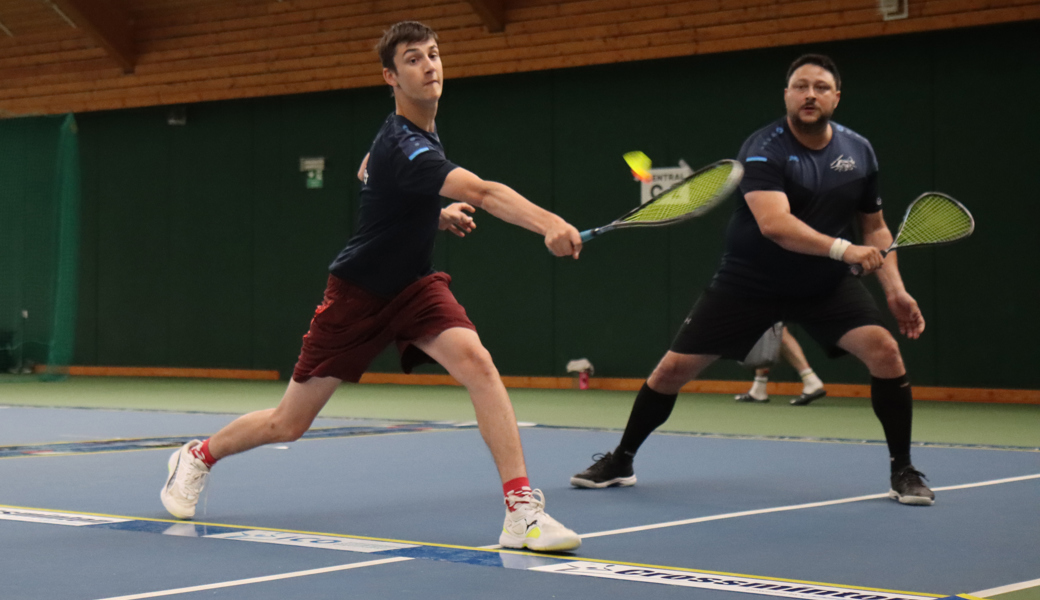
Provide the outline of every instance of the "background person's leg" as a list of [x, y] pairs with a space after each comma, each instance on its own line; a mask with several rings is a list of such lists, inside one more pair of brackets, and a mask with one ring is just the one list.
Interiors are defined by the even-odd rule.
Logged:
[[783, 358], [796, 369], [803, 383], [803, 388], [801, 396], [792, 400], [791, 404], [799, 406], [807, 405], [814, 400], [826, 395], [823, 383], [811, 368], [799, 343], [784, 326], [780, 352]]
[[755, 370], [755, 374], [752, 386], [748, 392], [734, 397], [737, 402], [757, 402], [764, 403], [769, 401], [769, 397], [767, 389], [768, 382], [769, 368], [759, 368]]

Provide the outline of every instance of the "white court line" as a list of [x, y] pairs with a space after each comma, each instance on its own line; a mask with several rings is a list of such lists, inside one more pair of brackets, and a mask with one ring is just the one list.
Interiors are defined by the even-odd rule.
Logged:
[[311, 575], [352, 569], [390, 563], [413, 560], [408, 557], [394, 557], [389, 558], [308, 570], [217, 583], [144, 593], [105, 598], [100, 600], [136, 600], [181, 594], [186, 593], [265, 582]]
[[995, 480], [988, 481], [970, 484], [965, 484], [954, 486], [950, 486], [935, 488], [935, 490], [942, 491], [962, 489], [966, 489], [976, 487], [1021, 481], [1040, 478], [1040, 474], [1034, 474], [1032, 475], [1028, 475]]
[[747, 516], [825, 506], [862, 501], [872, 499], [887, 498], [887, 493], [847, 498], [843, 499], [810, 503], [730, 513], [654, 524], [583, 534], [579, 537], [583, 539], [664, 528], [711, 521]]
[[[583, 539], [643, 531], [732, 518], [787, 511], [835, 505], [889, 497], [886, 493], [862, 496], [826, 501], [731, 513], [646, 525], [584, 534], [579, 537]], [[1040, 474], [1029, 475], [975, 483], [934, 488], [934, 491], [944, 491], [986, 486], [1040, 478]]]
[[973, 592], [969, 595], [985, 598], [996, 595], [1027, 589], [1033, 587], [1040, 586], [1040, 579], [1033, 579], [1035, 580], [1026, 581], [981, 591]]

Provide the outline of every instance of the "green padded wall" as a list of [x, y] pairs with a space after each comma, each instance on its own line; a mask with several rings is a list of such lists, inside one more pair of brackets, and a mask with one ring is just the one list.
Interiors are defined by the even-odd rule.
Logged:
[[[29, 373], [34, 365], [68, 366], [73, 356], [75, 323], [77, 312], [81, 185], [77, 123], [72, 115], [0, 121], [0, 371]], [[44, 378], [53, 379], [57, 374], [50, 371]]]

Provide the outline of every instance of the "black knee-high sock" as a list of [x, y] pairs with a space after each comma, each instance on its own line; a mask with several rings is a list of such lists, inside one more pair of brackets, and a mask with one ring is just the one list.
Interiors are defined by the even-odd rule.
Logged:
[[910, 464], [910, 451], [912, 416], [912, 393], [909, 381], [906, 375], [890, 379], [871, 377], [871, 393], [872, 407], [884, 430], [890, 454], [892, 471], [894, 472]]
[[626, 454], [630, 457], [635, 455], [641, 445], [653, 431], [667, 420], [675, 405], [677, 394], [662, 394], [655, 391], [644, 383], [637, 396], [624, 433], [617, 450]]

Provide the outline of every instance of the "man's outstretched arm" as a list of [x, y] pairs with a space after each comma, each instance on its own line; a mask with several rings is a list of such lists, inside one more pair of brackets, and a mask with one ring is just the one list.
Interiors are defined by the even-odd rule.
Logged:
[[579, 231], [560, 217], [534, 204], [507, 186], [500, 183], [483, 180], [471, 172], [462, 168], [456, 168], [448, 174], [440, 191], [442, 196], [480, 208], [498, 218], [544, 236], [546, 245], [555, 256], [571, 256], [577, 260], [582, 247]]

